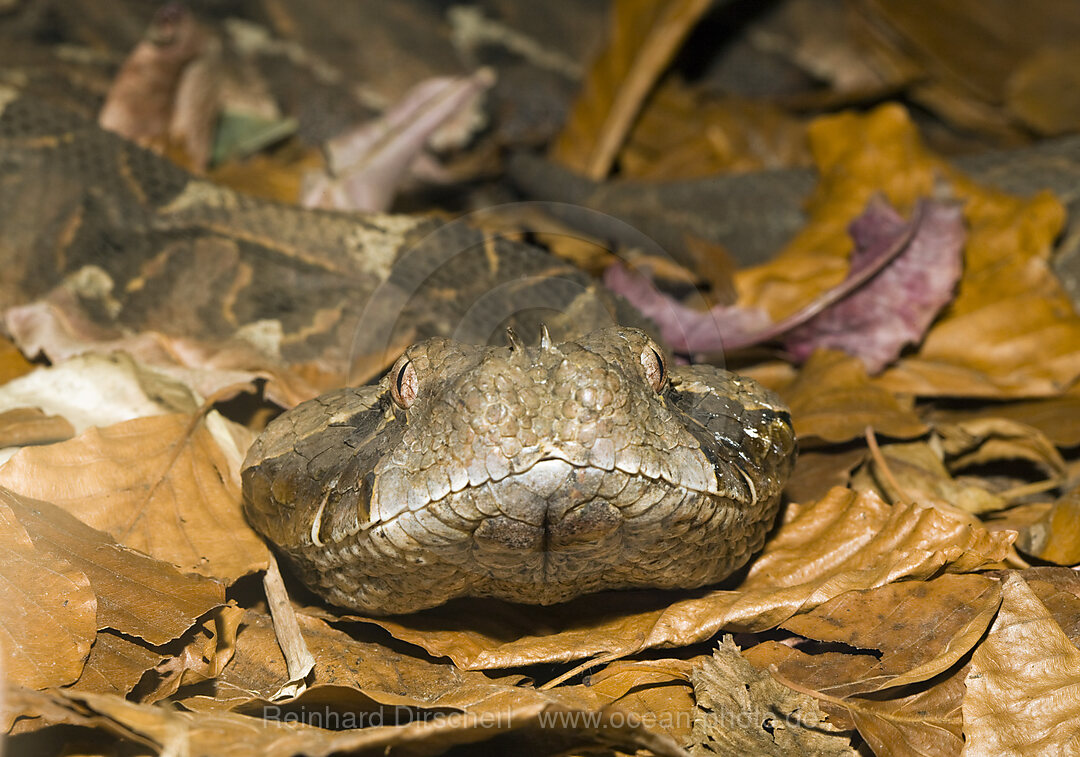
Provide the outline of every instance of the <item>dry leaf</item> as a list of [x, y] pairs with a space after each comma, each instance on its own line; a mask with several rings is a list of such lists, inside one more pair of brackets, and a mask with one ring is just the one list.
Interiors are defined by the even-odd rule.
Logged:
[[1080, 120], [1080, 78], [1077, 73], [1080, 68], [1080, 57], [1069, 41], [1068, 46], [1049, 46], [1035, 51], [1015, 70], [1010, 74], [1006, 83], [1006, 107], [1020, 120], [1043, 135], [1053, 136], [1074, 132]]
[[669, 76], [646, 101], [618, 156], [621, 177], [657, 182], [697, 178], [719, 173], [732, 173], [806, 165], [810, 162], [804, 122], [771, 102], [728, 96], [718, 97], [694, 90], [675, 76]]
[[[1059, 396], [1046, 399], [994, 404], [992, 416], [1020, 423], [1037, 429], [1056, 447], [1072, 447], [1080, 445], [1080, 385]], [[925, 417], [932, 425], [951, 424], [962, 424], [968, 421], [981, 419], [986, 413], [985, 407], [974, 409], [948, 408], [933, 408]]]
[[[305, 639], [317, 661], [312, 686], [296, 699], [271, 703], [268, 698], [289, 675], [268, 616], [248, 611], [244, 616], [233, 661], [220, 675], [216, 699], [198, 695], [183, 700], [185, 705], [198, 711], [219, 712], [227, 708], [252, 715], [284, 717], [287, 712], [302, 720], [304, 711], [356, 726], [405, 728], [411, 723], [459, 714], [460, 719], [500, 721], [504, 727], [531, 727], [528, 721], [515, 725], [513, 714], [538, 704], [558, 707], [565, 713], [591, 711], [597, 715], [579, 722], [605, 723], [599, 712], [617, 701], [623, 709], [636, 701], [626, 701], [627, 694], [637, 686], [646, 685], [640, 676], [619, 681], [609, 678], [605, 685], [565, 687], [543, 692], [521, 684], [521, 676], [493, 678], [480, 673], [462, 671], [445, 662], [410, 657], [384, 646], [357, 640], [308, 615], [298, 616]], [[550, 727], [572, 726], [575, 716], [540, 716]], [[667, 672], [652, 684], [667, 685], [673, 677]], [[649, 711], [633, 709], [646, 722]]]
[[783, 336], [784, 345], [797, 359], [804, 360], [817, 348], [837, 349], [862, 359], [870, 373], [877, 374], [899, 356], [903, 347], [920, 341], [937, 314], [951, 299], [961, 272], [961, 255], [965, 236], [959, 207], [933, 201], [922, 203], [917, 217], [906, 223], [881, 196], [875, 196], [850, 227], [855, 246], [847, 279], [855, 278], [860, 271], [871, 267], [908, 233], [912, 233], [906, 248], [869, 281], [846, 297]]
[[1002, 606], [988, 636], [974, 653], [966, 681], [967, 691], [963, 701], [965, 756], [992, 755], [1080, 754], [1080, 650], [1070, 642], [1044, 605], [1020, 576], [1013, 572], [1004, 581]]
[[1002, 599], [998, 581], [979, 575], [944, 575], [924, 581], [904, 581], [866, 590], [847, 592], [806, 613], [799, 614], [782, 624], [783, 629], [823, 642], [839, 642], [858, 650], [878, 650], [878, 655], [855, 655], [859, 668], [850, 667], [843, 677], [829, 667], [815, 668], [814, 664], [795, 666], [779, 665], [780, 672], [798, 682], [834, 696], [848, 696], [926, 681], [949, 669], [977, 644], [992, 621]]
[[[1049, 57], [1049, 51], [1071, 50], [1080, 28], [1073, 6], [1068, 0], [1041, 0], [1023, 5], [1007, 3], [991, 6], [971, 0], [930, 0], [917, 5], [873, 0], [859, 3], [861, 26], [853, 34], [877, 40], [873, 52], [865, 57], [872, 67], [886, 73], [894, 68], [914, 70], [916, 77], [907, 95], [963, 129], [1016, 138], [1022, 133], [1014, 119], [1054, 122], [1053, 113], [1067, 112], [1074, 81], [1064, 55]], [[1042, 66], [1045, 89], [1010, 102], [1010, 93], [1024, 93], [1023, 82], [1036, 75]], [[1047, 57], [1059, 64], [1051, 69]], [[1043, 106], [1039, 101], [1046, 99], [1054, 101]]]
[[194, 412], [199, 405], [187, 387], [140, 364], [123, 353], [109, 355], [89, 354], [74, 358], [50, 367], [39, 367], [31, 373], [0, 386], [0, 412], [15, 411], [28, 407], [35, 407], [70, 424], [73, 434], [82, 433], [94, 426], [104, 426], [141, 417], [176, 412]]
[[800, 449], [793, 472], [784, 489], [785, 496], [790, 502], [803, 503], [812, 502], [822, 498], [834, 487], [847, 487], [851, 477], [851, 472], [866, 459], [868, 452], [862, 448], [837, 451], [827, 448], [820, 450], [808, 450]]
[[58, 560], [66, 561], [86, 575], [97, 598], [97, 621], [99, 629], [110, 628], [126, 635], [143, 639], [153, 645], [162, 645], [181, 636], [203, 615], [224, 602], [224, 586], [203, 577], [183, 575], [171, 565], [119, 546], [105, 534], [88, 526], [66, 511], [50, 503], [19, 496], [0, 487], [0, 502], [10, 508], [37, 548]]
[[[95, 637], [97, 603], [88, 578], [69, 563], [36, 547], [8, 504], [9, 493], [0, 490], [0, 554], [0, 607], [0, 666], [5, 684], [16, 683], [36, 688], [65, 685], [79, 678]], [[12, 711], [6, 708], [0, 725], [5, 732], [11, 723]]]
[[685, 37], [711, 4], [711, 0], [678, 0], [671, 2], [656, 0], [618, 0], [612, 6], [611, 34], [606, 48], [593, 63], [566, 125], [554, 145], [553, 156], [572, 169], [596, 180], [605, 178], [647, 95], [678, 49]]
[[625, 298], [640, 312], [656, 324], [665, 343], [678, 354], [687, 355], [723, 351], [728, 343], [743, 345], [770, 325], [768, 315], [761, 309], [722, 305], [715, 305], [706, 310], [692, 308], [662, 292], [644, 275], [631, 271], [617, 261], [605, 269], [603, 279], [605, 286]]
[[996, 408], [983, 411], [982, 417], [951, 424], [937, 423], [935, 429], [941, 438], [941, 449], [947, 456], [950, 468], [955, 471], [970, 466], [984, 465], [1005, 460], [1030, 460], [1050, 478], [1064, 478], [1066, 471], [1066, 463], [1053, 443], [1039, 430], [1022, 422], [999, 417], [995, 413]]
[[873, 700], [856, 698], [846, 701], [851, 716], [860, 733], [877, 757], [908, 757], [913, 754], [929, 757], [953, 757], [960, 754], [963, 744], [961, 703], [964, 692], [965, 666], [945, 680], [929, 688], [898, 699]]
[[[182, 686], [190, 686], [219, 678], [235, 655], [238, 627], [246, 613], [243, 609], [231, 604], [220, 608], [193, 633], [185, 636], [183, 648], [177, 653], [161, 661], [154, 669], [153, 687], [144, 687], [139, 700], [148, 703], [174, 697]], [[218, 691], [219, 682], [215, 682], [213, 690]]]
[[1043, 514], [1035, 522], [1020, 528], [1016, 543], [1018, 548], [1028, 554], [1043, 560], [1061, 565], [1074, 565], [1080, 563], [1080, 487], [1074, 487], [1062, 496]]
[[33, 370], [34, 366], [28, 361], [14, 344], [2, 335], [0, 335], [0, 386]]
[[[74, 440], [44, 447], [24, 448], [0, 469], [0, 484], [24, 495], [53, 502], [91, 526], [105, 531], [123, 544], [190, 571], [228, 581], [266, 567], [267, 548], [245, 522], [241, 513], [238, 471], [241, 454], [227, 432], [212, 434], [208, 425], [183, 415], [163, 415], [132, 420], [100, 429], [92, 428]], [[211, 427], [224, 427], [213, 413], [206, 420]]]
[[923, 149], [913, 126], [901, 107], [887, 104], [864, 116], [850, 113], [818, 119], [810, 128], [811, 144], [822, 179], [811, 201], [811, 221], [772, 263], [739, 272], [736, 279], [741, 305], [766, 307], [774, 319], [792, 312], [844, 278], [852, 245], [845, 230], [874, 193], [881, 192], [898, 208], [911, 207], [918, 198], [933, 194], [936, 180], [947, 178], [956, 197], [964, 203], [964, 216], [969, 232], [958, 295], [929, 331], [917, 353], [892, 366], [876, 381], [891, 391], [933, 396], [1023, 397], [1053, 395], [1067, 388], [1080, 374], [1080, 320], [1047, 262], [1054, 240], [1063, 226], [1062, 204], [1045, 193], [1023, 200], [980, 188]]
[[910, 408], [903, 407], [894, 396], [871, 383], [861, 360], [835, 351], [817, 351], [801, 368], [794, 382], [779, 392], [791, 409], [796, 431], [801, 443], [810, 437], [833, 443], [844, 442], [863, 436], [869, 425], [877, 433], [894, 438], [910, 438], [923, 435], [928, 429]]
[[480, 95], [494, 84], [494, 71], [484, 68], [469, 76], [457, 77], [436, 77], [420, 82], [407, 92], [377, 120], [330, 141], [327, 146], [328, 173], [313, 173], [306, 176], [298, 200], [303, 207], [376, 212], [388, 210], [409, 169], [421, 156], [428, 142], [444, 124], [474, 107]]
[[153, 330], [130, 335], [111, 332], [92, 322], [79, 304], [61, 287], [43, 300], [7, 310], [4, 314], [6, 325], [22, 348], [31, 354], [43, 354], [55, 365], [88, 353], [128, 353], [142, 369], [140, 375], [148, 373], [167, 377], [188, 387], [199, 397], [224, 397], [230, 392], [250, 391], [257, 378], [267, 378], [266, 396], [286, 407], [317, 395], [318, 391], [306, 382], [300, 371], [292, 372], [285, 369], [278, 350], [281, 337], [280, 326], [264, 323], [260, 327], [241, 328], [235, 337], [222, 343], [204, 342], [193, 338], [171, 337]]
[[838, 733], [812, 697], [793, 691], [777, 682], [767, 673], [758, 670], [744, 658], [730, 636], [725, 636], [711, 659], [705, 659], [691, 674], [697, 708], [692, 742], [695, 755], [712, 754], [728, 756], [752, 754], [785, 757], [789, 755], [856, 755], [848, 737]]
[[[69, 439], [75, 435], [75, 428], [61, 416], [45, 414], [39, 407], [22, 407], [0, 412], [0, 448], [52, 443]], [[0, 387], [0, 397], [4, 390]]]
[[630, 661], [622, 660], [612, 663], [595, 673], [591, 673], [584, 684], [572, 687], [561, 687], [550, 690], [557, 696], [588, 693], [601, 701], [610, 699], [620, 710], [649, 724], [652, 730], [666, 734], [679, 744], [690, 743], [694, 720], [694, 707], [693, 688], [690, 681], [692, 668], [708, 658], [699, 656], [686, 660], [673, 658], [656, 660]]
[[61, 690], [40, 693], [21, 687], [8, 687], [3, 696], [14, 713], [45, 717], [48, 721], [103, 728], [125, 740], [153, 747], [162, 754], [213, 754], [225, 757], [289, 757], [300, 753], [317, 757], [330, 754], [383, 755], [398, 748], [409, 754], [430, 755], [442, 753], [457, 745], [474, 744], [518, 730], [534, 732], [540, 728], [547, 737], [564, 739], [569, 745], [609, 744], [631, 752], [641, 748], [663, 756], [686, 757], [686, 753], [669, 739], [628, 724], [603, 714], [598, 718], [589, 718], [586, 713], [543, 702], [502, 708], [498, 719], [485, 712], [478, 715], [451, 713], [398, 726], [376, 726], [337, 731], [309, 726], [279, 711], [277, 720], [253, 718], [233, 713], [191, 713], [131, 702], [116, 696]]
[[1019, 574], [1036, 594], [1066, 635], [1074, 645], [1080, 647], [1080, 573], [1074, 570], [1060, 567], [1045, 566], [1021, 570]]
[[962, 728], [961, 703], [967, 666], [956, 667], [943, 679], [932, 679], [928, 688], [920, 688], [921, 684], [899, 688], [895, 691], [904, 695], [897, 698], [882, 698], [882, 694], [872, 694], [873, 698], [855, 696], [839, 699], [824, 691], [843, 685], [846, 681], [858, 679], [873, 662], [871, 655], [816, 650], [809, 654], [776, 641], [769, 640], [748, 649], [744, 654], [758, 668], [775, 667], [780, 678], [821, 699], [822, 708], [839, 728], [858, 728], [862, 736], [873, 746], [875, 755], [894, 755], [906, 757], [911, 754], [949, 756], [958, 755], [962, 744]]
[[165, 658], [162, 654], [110, 632], [98, 632], [81, 675], [72, 688], [81, 691], [114, 694], [124, 697], [138, 684], [144, 674]]
[[1007, 502], [977, 482], [966, 483], [953, 479], [945, 465], [937, 448], [923, 441], [904, 444], [892, 444], [881, 447], [884, 469], [876, 458], [872, 464], [857, 472], [852, 479], [853, 487], [874, 489], [889, 501], [912, 501], [924, 506], [978, 514], [1001, 510], [1007, 506]]

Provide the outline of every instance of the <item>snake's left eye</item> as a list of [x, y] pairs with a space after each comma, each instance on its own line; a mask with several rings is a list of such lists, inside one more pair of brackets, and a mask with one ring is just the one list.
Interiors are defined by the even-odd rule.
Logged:
[[645, 370], [646, 377], [650, 385], [655, 391], [659, 392], [663, 387], [667, 376], [665, 359], [659, 350], [651, 346], [646, 346], [642, 351], [640, 357], [640, 361]]
[[407, 355], [403, 355], [395, 364], [391, 371], [391, 383], [390, 390], [393, 401], [403, 409], [409, 408], [416, 399], [418, 392], [418, 381], [415, 368]]

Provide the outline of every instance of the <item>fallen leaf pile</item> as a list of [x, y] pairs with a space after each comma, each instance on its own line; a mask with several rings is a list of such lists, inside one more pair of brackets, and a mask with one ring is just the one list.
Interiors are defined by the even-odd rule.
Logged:
[[[973, 3], [789, 0], [755, 12], [722, 0], [615, 0], [605, 9], [506, 2], [436, 12], [432, 3], [397, 2], [376, 22], [361, 5], [274, 0], [250, 18], [202, 20], [180, 5], [100, 15], [78, 2], [43, 12], [80, 41], [49, 52], [49, 63], [22, 76], [0, 72], [0, 115], [9, 88], [39, 89], [119, 133], [232, 187], [339, 212], [460, 210], [504, 200], [506, 153], [541, 147], [569, 191], [615, 198], [621, 182], [648, 190], [628, 218], [666, 217], [670, 256], [628, 244], [552, 205], [541, 234], [519, 218], [481, 223], [583, 265], [652, 320], [681, 359], [721, 361], [775, 390], [790, 407], [800, 449], [781, 514], [762, 551], [725, 583], [696, 590], [608, 592], [545, 608], [468, 598], [412, 615], [370, 618], [330, 608], [300, 585], [243, 518], [239, 469], [247, 448], [271, 416], [345, 377], [281, 358], [282, 323], [265, 322], [228, 344], [107, 326], [97, 310], [72, 305], [97, 279], [64, 280], [49, 295], [0, 305], [0, 704], [9, 753], [294, 755], [455, 753], [725, 755], [1080, 755], [1080, 317], [1054, 266], [1077, 242], [1068, 231], [1070, 193], [1009, 193], [958, 168], [949, 149], [997, 148], [1080, 129], [1074, 13], [1052, 0], [1031, 11]], [[701, 231], [725, 215], [689, 191], [723, 172], [762, 177], [763, 198], [809, 186], [798, 231], [764, 257], [744, 256]], [[0, 34], [21, 41], [37, 14], [5, 27]], [[41, 71], [59, 72], [82, 87], [73, 94]], [[709, 58], [718, 29], [735, 39]], [[780, 203], [751, 209], [767, 219]]]

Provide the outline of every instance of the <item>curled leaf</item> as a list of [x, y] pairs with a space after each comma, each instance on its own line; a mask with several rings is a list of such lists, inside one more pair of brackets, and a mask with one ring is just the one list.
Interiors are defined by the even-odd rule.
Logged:
[[489, 69], [482, 69], [469, 76], [431, 78], [416, 85], [378, 119], [331, 141], [327, 146], [329, 174], [313, 173], [308, 175], [301, 190], [300, 204], [307, 207], [347, 210], [384, 211], [388, 209], [409, 168], [418, 159], [437, 130], [455, 116], [467, 111], [477, 100], [478, 96], [494, 83], [494, 73]]
[[[869, 281], [851, 294], [785, 335], [784, 344], [798, 360], [806, 359], [817, 347], [836, 349], [860, 357], [872, 374], [879, 372], [897, 358], [905, 345], [919, 342], [935, 317], [951, 299], [961, 272], [964, 232], [960, 208], [931, 200], [925, 203], [910, 240], [903, 250]], [[851, 225], [850, 232], [855, 244], [848, 279], [853, 278], [890, 250], [897, 240], [908, 232], [907, 224], [885, 200], [877, 195]]]

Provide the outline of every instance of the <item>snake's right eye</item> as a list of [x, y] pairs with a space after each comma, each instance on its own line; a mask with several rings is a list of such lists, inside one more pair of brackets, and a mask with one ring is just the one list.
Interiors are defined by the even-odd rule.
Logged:
[[642, 351], [639, 359], [645, 371], [647, 380], [654, 391], [660, 392], [663, 387], [667, 377], [666, 368], [666, 362], [661, 351], [653, 346], [646, 346]]
[[403, 355], [395, 364], [391, 372], [392, 379], [390, 388], [392, 400], [403, 409], [409, 408], [414, 402], [418, 393], [418, 381], [415, 368], [407, 355]]

